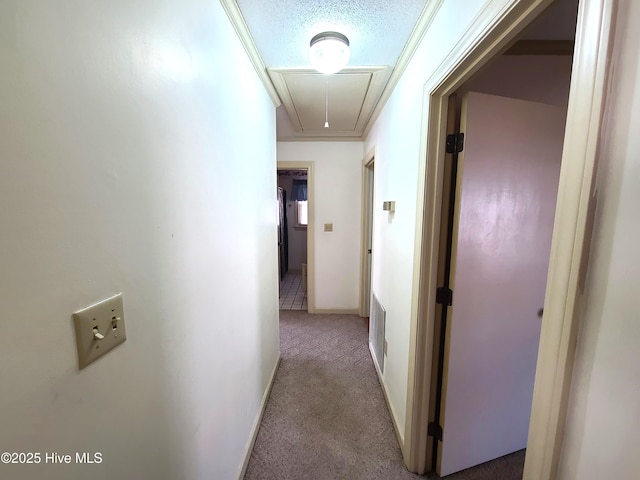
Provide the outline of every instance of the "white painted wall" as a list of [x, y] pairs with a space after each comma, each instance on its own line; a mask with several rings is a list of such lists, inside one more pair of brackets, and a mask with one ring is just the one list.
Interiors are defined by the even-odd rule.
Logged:
[[[361, 213], [361, 174], [363, 154], [363, 142], [277, 142], [277, 161], [298, 161], [313, 162], [314, 202], [314, 240], [315, 270], [314, 274], [315, 288], [315, 308], [321, 310], [350, 310], [357, 311], [359, 303]], [[323, 232], [324, 223], [333, 223], [333, 232]]]
[[[640, 22], [640, 4], [629, 0], [620, 0], [618, 10], [617, 37], [615, 41], [615, 73], [607, 118], [607, 126], [598, 183], [599, 204], [580, 334], [559, 477], [563, 479], [590, 478], [635, 478], [640, 470], [638, 427], [640, 423], [640, 371], [637, 352], [640, 339], [640, 302], [637, 292], [640, 281], [640, 258], [636, 246], [640, 231], [636, 206], [640, 205], [640, 161], [637, 153], [640, 149], [640, 137], [635, 133], [640, 127], [640, 56], [637, 49], [640, 34], [634, 26]], [[384, 386], [388, 393], [394, 418], [402, 434], [404, 429], [408, 364], [410, 299], [416, 212], [416, 180], [421, 120], [422, 86], [484, 5], [514, 3], [510, 0], [502, 2], [451, 0], [444, 3], [400, 82], [384, 108], [365, 142], [364, 152], [376, 147], [376, 204], [384, 200], [397, 200], [395, 218], [390, 223], [383, 212], [375, 210], [373, 289], [387, 310], [387, 329], [388, 353], [385, 365]]]
[[383, 379], [396, 425], [404, 439], [407, 394], [411, 304], [417, 209], [417, 194], [420, 138], [424, 133], [422, 121], [423, 86], [484, 6], [492, 4], [491, 9], [498, 9], [514, 0], [446, 0], [442, 5], [406, 70], [380, 114], [365, 142], [364, 152], [375, 148], [375, 206], [387, 200], [396, 201], [396, 212], [392, 216], [378, 208], [374, 209], [373, 272], [373, 291], [387, 312], [386, 321], [386, 336], [388, 348]]
[[307, 261], [307, 230], [304, 228], [296, 228], [296, 202], [290, 200], [292, 192], [292, 185], [293, 177], [285, 176], [278, 176], [278, 185], [286, 190], [287, 198], [286, 206], [285, 206], [288, 223], [288, 263], [289, 271], [301, 271], [301, 265]]
[[638, 359], [640, 340], [640, 256], [637, 245], [640, 238], [640, 218], [637, 213], [640, 202], [640, 138], [637, 133], [640, 126], [640, 54], [637, 47], [640, 42], [640, 33], [636, 27], [640, 21], [640, 3], [630, 0], [621, 0], [619, 4], [613, 59], [614, 71], [605, 119], [605, 128], [597, 182], [598, 198], [594, 237], [591, 252], [577, 351], [559, 479], [593, 478], [638, 478], [640, 467], [638, 430], [640, 426], [640, 363]]
[[[2, 308], [0, 327], [0, 426], [0, 450], [12, 452], [102, 452], [102, 465], [0, 465], [1, 478], [95, 479], [134, 478], [174, 479], [235, 478], [241, 468], [252, 428], [278, 356], [275, 111], [219, 3], [200, 0], [101, 2], [6, 0], [0, 3], [0, 58], [4, 69], [0, 81], [0, 304]], [[129, 338], [124, 344], [79, 372], [71, 313], [122, 290]]]

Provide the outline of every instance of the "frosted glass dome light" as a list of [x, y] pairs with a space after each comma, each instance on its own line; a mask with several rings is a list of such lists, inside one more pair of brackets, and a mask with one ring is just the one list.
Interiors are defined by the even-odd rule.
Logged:
[[350, 55], [349, 41], [346, 36], [337, 32], [323, 32], [316, 35], [311, 39], [309, 56], [311, 65], [320, 73], [331, 74], [338, 72], [345, 67], [348, 63]]

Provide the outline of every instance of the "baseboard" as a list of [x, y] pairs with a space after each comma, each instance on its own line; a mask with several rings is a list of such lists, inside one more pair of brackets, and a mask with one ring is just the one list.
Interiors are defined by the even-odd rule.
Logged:
[[313, 314], [342, 314], [357, 315], [359, 314], [359, 310], [358, 308], [352, 309], [318, 309], [316, 308], [313, 312]]
[[250, 438], [247, 445], [242, 466], [238, 476], [238, 480], [242, 480], [245, 475], [251, 455], [261, 423], [274, 381], [280, 363], [281, 357], [279, 357], [272, 372], [269, 384], [264, 393], [261, 403], [261, 407], [252, 427]]
[[392, 424], [404, 458], [404, 449], [405, 451], [404, 439], [397, 424], [396, 416], [395, 411], [390, 403], [386, 385], [383, 380], [382, 374], [377, 363], [371, 342], [368, 342], [369, 349], [372, 357], [372, 361], [374, 365], [383, 393], [392, 420]]

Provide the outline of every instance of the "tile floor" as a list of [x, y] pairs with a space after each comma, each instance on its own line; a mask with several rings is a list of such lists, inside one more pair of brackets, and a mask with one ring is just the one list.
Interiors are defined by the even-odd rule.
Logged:
[[307, 310], [307, 297], [302, 287], [302, 278], [301, 273], [288, 272], [280, 283], [280, 310]]

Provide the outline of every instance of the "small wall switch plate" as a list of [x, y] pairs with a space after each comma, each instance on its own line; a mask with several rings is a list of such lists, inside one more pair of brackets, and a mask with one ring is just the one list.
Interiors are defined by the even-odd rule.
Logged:
[[82, 369], [126, 340], [122, 293], [114, 296], [88, 307], [73, 314], [78, 354], [79, 368]]
[[333, 224], [331, 223], [327, 223], [329, 224], [324, 224], [324, 232], [332, 232], [333, 230]]
[[395, 212], [395, 201], [387, 201], [383, 202], [383, 209], [384, 211]]

